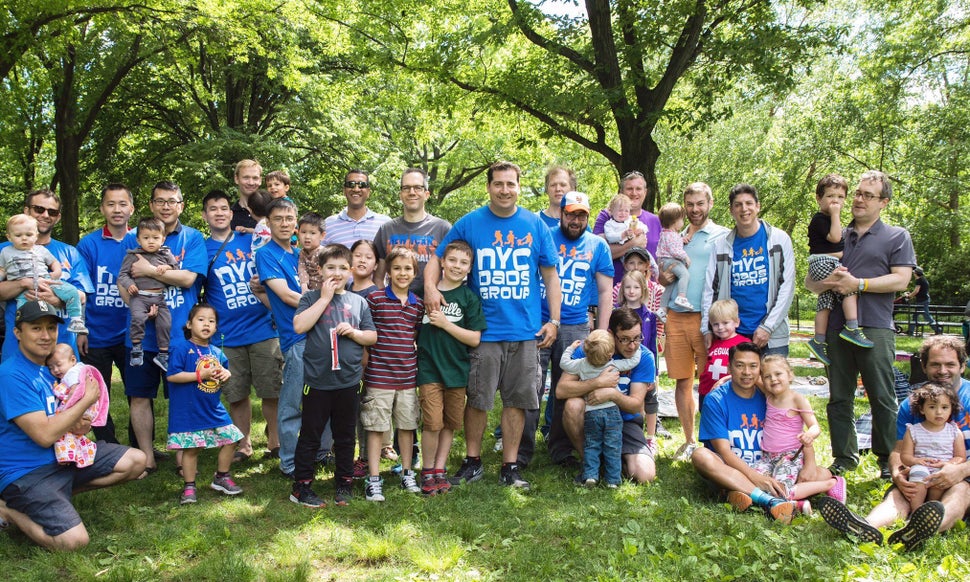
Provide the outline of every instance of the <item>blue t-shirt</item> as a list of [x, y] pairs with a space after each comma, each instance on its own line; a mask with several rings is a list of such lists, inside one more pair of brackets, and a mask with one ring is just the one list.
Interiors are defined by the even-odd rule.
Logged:
[[[603, 238], [587, 232], [575, 240], [569, 240], [559, 227], [551, 231], [554, 246], [558, 254], [557, 270], [560, 280], [562, 299], [560, 320], [562, 324], [573, 325], [588, 322], [588, 307], [598, 305], [597, 273], [606, 275], [612, 280], [614, 270], [609, 246]], [[542, 322], [549, 320], [549, 311], [544, 282], [540, 279]]]
[[206, 238], [206, 250], [209, 262], [213, 260], [205, 285], [207, 302], [214, 308], [218, 316], [219, 328], [217, 336], [221, 346], [236, 347], [254, 344], [277, 336], [270, 312], [250, 290], [249, 281], [256, 272], [251, 246], [252, 235], [247, 234], [231, 233], [229, 242]]
[[551, 231], [558, 230], [560, 225], [560, 220], [549, 216], [542, 210], [536, 212], [537, 215], [541, 220]]
[[[207, 430], [229, 425], [232, 421], [220, 400], [221, 389], [211, 393], [202, 391], [196, 381], [184, 383], [168, 382], [169, 390], [169, 410], [168, 433], [174, 433]], [[221, 350], [213, 345], [199, 346], [188, 340], [180, 339], [174, 340], [170, 350], [168, 376], [187, 371], [195, 374], [197, 362], [203, 356], [211, 355], [217, 358], [223, 367], [228, 367], [228, 360]]]
[[[204, 238], [198, 230], [178, 223], [173, 231], [166, 236], [164, 245], [169, 247], [173, 255], [178, 260], [180, 270], [185, 270], [200, 275], [190, 287], [184, 288], [171, 285], [166, 286], [165, 301], [172, 315], [171, 334], [172, 339], [179, 337], [188, 317], [188, 313], [197, 302], [199, 297], [199, 291], [208, 263], [206, 255]], [[148, 320], [142, 345], [144, 350], [153, 352], [158, 350], [154, 321]], [[125, 237], [126, 249], [138, 248], [136, 228]], [[126, 338], [126, 346], [131, 347], [130, 333]], [[126, 326], [127, 331], [130, 327], [130, 311]]]
[[750, 466], [761, 459], [761, 445], [766, 407], [766, 398], [757, 388], [751, 398], [742, 398], [732, 389], [732, 381], [728, 382], [710, 392], [704, 399], [699, 432], [699, 438], [704, 445], [713, 450], [710, 441], [716, 439], [728, 440], [733, 453]]
[[89, 330], [88, 343], [90, 348], [107, 348], [124, 343], [126, 329], [118, 324], [128, 318], [128, 307], [121, 298], [117, 285], [117, 277], [127, 250], [124, 242], [115, 239], [103, 228], [86, 235], [80, 240], [77, 248], [93, 280], [94, 288], [94, 296], [88, 296], [85, 308], [85, 321]]
[[55, 414], [57, 403], [52, 387], [55, 380], [46, 367], [32, 363], [19, 349], [0, 366], [0, 421], [0, 440], [4, 445], [4, 452], [0, 456], [0, 493], [13, 482], [41, 466], [57, 463], [53, 447], [42, 447], [35, 442], [12, 420], [25, 414], [42, 411], [49, 417]]
[[[46, 247], [61, 265], [62, 271], [61, 281], [72, 284], [79, 290], [90, 295], [94, 290], [86, 264], [78, 251], [74, 246], [55, 240], [51, 240]], [[7, 302], [5, 313], [5, 338], [2, 349], [2, 361], [19, 352], [18, 341], [13, 333], [16, 311], [16, 300], [12, 299]], [[69, 344], [76, 353], [76, 334], [66, 331], [69, 320], [65, 310], [61, 309], [57, 312], [66, 322], [58, 326], [58, 342]], [[0, 245], [0, 251], [11, 243], [3, 241]]]
[[456, 239], [466, 241], [476, 252], [468, 286], [480, 296], [487, 326], [481, 339], [488, 342], [533, 340], [541, 327], [540, 267], [553, 267], [558, 261], [550, 231], [534, 213], [519, 206], [511, 217], [504, 218], [496, 216], [487, 205], [467, 214], [458, 221], [437, 248], [436, 253], [440, 259], [449, 243]]
[[[960, 402], [960, 410], [953, 419], [963, 434], [968, 454], [968, 458], [970, 458], [970, 381], [961, 378], [961, 383], [958, 389], [958, 395]], [[897, 440], [902, 440], [908, 425], [922, 422], [923, 418], [918, 418], [911, 410], [910, 400], [907, 398], [900, 404], [897, 416]]]
[[255, 261], [260, 283], [264, 285], [270, 302], [272, 313], [280, 339], [281, 349], [284, 353], [294, 344], [304, 339], [305, 335], [296, 333], [293, 326], [293, 318], [297, 309], [288, 305], [265, 283], [273, 279], [284, 279], [289, 289], [297, 293], [301, 292], [298, 273], [298, 253], [295, 249], [285, 250], [273, 239], [256, 251]]
[[[650, 384], [656, 382], [656, 364], [653, 354], [642, 344], [640, 348], [641, 358], [639, 364], [631, 370], [625, 372], [621, 372], [617, 388], [624, 395], [629, 395], [632, 382]], [[621, 411], [621, 416], [624, 422], [629, 421], [642, 421], [642, 415], [638, 413], [629, 413]], [[573, 352], [573, 359], [578, 359], [585, 357], [581, 345]], [[612, 360], [625, 359], [622, 355], [614, 353]]]
[[769, 289], [769, 265], [767, 232], [763, 224], [760, 224], [758, 231], [750, 237], [736, 237], [733, 244], [733, 255], [731, 279], [731, 297], [738, 303], [740, 324], [737, 333], [748, 337], [752, 336], [767, 314], [767, 305]]

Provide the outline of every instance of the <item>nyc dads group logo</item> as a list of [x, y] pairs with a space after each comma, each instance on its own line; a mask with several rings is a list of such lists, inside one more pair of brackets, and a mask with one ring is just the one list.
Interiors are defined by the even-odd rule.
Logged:
[[[748, 465], [761, 460], [762, 453], [760, 449], [763, 431], [763, 422], [756, 413], [749, 415], [743, 412], [740, 416], [741, 421], [739, 429], [730, 430], [728, 437], [732, 451]], [[751, 450], [756, 448], [759, 450]]]
[[226, 302], [226, 307], [231, 310], [257, 304], [259, 300], [250, 292], [249, 281], [255, 275], [256, 271], [251, 252], [246, 254], [241, 248], [234, 251], [228, 250], [224, 251], [224, 263], [218, 267], [213, 269], [213, 273], [217, 278]]
[[[568, 247], [564, 244], [560, 244], [558, 251], [559, 258], [557, 269], [562, 295], [562, 302], [564, 306], [577, 307], [582, 300], [585, 289], [590, 284], [591, 262], [594, 254], [589, 251], [581, 252], [574, 246]], [[542, 300], [546, 298], [546, 290], [544, 282], [540, 280]]]
[[732, 287], [758, 286], [766, 284], [768, 280], [768, 269], [764, 247], [760, 245], [756, 248], [752, 247], [742, 249], [742, 257], [740, 261], [734, 261], [732, 264]]
[[479, 294], [482, 299], [506, 299], [523, 300], [529, 297], [533, 274], [531, 262], [533, 237], [531, 232], [519, 239], [511, 229], [505, 233], [496, 230], [491, 246], [480, 249], [476, 252], [476, 260]]
[[118, 288], [116, 275], [110, 271], [107, 267], [98, 265], [96, 271], [94, 305], [101, 307], [124, 309], [127, 307], [121, 298]]

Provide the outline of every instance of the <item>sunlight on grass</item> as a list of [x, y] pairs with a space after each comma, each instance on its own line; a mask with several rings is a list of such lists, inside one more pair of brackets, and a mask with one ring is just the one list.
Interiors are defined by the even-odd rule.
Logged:
[[413, 563], [424, 572], [439, 573], [455, 568], [465, 553], [459, 539], [449, 536], [439, 536], [428, 539], [427, 538], [416, 540], [407, 547], [408, 556]]

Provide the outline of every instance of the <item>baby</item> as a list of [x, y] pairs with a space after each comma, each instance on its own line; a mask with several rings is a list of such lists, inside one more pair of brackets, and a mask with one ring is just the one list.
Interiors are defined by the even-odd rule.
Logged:
[[683, 239], [680, 232], [684, 225], [684, 220], [686, 213], [683, 207], [677, 203], [669, 203], [660, 208], [659, 215], [662, 228], [657, 249], [657, 258], [660, 264], [660, 268], [665, 271], [671, 271], [676, 279], [675, 283], [667, 286], [661, 299], [658, 317], [661, 321], [666, 321], [666, 311], [672, 295], [676, 290], [675, 305], [687, 310], [693, 310], [694, 307], [685, 296], [690, 282], [690, 275], [688, 269], [690, 265], [690, 260], [684, 248]]
[[608, 242], [622, 244], [633, 238], [641, 231], [637, 217], [632, 215], [632, 201], [625, 194], [618, 194], [611, 199], [608, 206], [608, 211], [611, 217], [604, 225], [604, 236]]
[[[62, 274], [62, 267], [55, 257], [42, 245], [37, 245], [38, 231], [37, 220], [25, 214], [18, 214], [10, 217], [7, 222], [7, 237], [11, 245], [0, 250], [0, 280], [13, 280], [33, 279], [33, 285], [30, 290], [36, 290], [38, 279], [47, 279], [52, 281], [51, 289], [57, 297], [64, 301], [70, 321], [68, 331], [78, 334], [87, 334], [88, 330], [85, 325], [80, 294], [73, 285], [65, 281], [60, 281]], [[26, 301], [26, 291], [17, 296], [17, 307], [22, 306]]]
[[250, 214], [257, 222], [252, 235], [251, 244], [251, 252], [255, 253], [260, 248], [270, 241], [272, 237], [268, 225], [266, 216], [268, 204], [274, 200], [274, 196], [267, 190], [260, 189], [250, 196], [248, 203]]
[[[104, 426], [109, 408], [109, 393], [102, 377], [96, 368], [78, 362], [70, 345], [62, 343], [56, 345], [52, 353], [47, 359], [47, 365], [52, 375], [59, 380], [53, 386], [53, 392], [58, 401], [57, 414], [72, 407], [84, 397], [83, 384], [92, 376], [98, 383], [100, 391], [99, 400], [85, 412], [83, 418], [91, 421], [92, 426]], [[63, 464], [75, 463], [79, 469], [93, 464], [97, 449], [96, 443], [84, 436], [68, 432], [54, 443], [55, 456], [58, 463]]]

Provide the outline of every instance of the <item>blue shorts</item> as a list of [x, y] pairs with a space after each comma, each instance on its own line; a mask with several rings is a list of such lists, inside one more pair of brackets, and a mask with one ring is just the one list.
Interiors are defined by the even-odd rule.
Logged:
[[110, 474], [120, 459], [130, 448], [126, 446], [100, 441], [97, 444], [97, 453], [93, 465], [80, 469], [74, 464], [64, 465], [53, 463], [42, 466], [19, 478], [2, 491], [0, 495], [9, 508], [21, 512], [43, 528], [44, 533], [50, 536], [58, 536], [82, 523], [81, 519], [71, 501], [74, 489], [82, 486], [96, 479]]
[[131, 348], [126, 348], [125, 367], [123, 376], [125, 383], [125, 395], [129, 397], [146, 398], [153, 399], [157, 397], [159, 384], [163, 381], [162, 371], [153, 361], [158, 352], [148, 351], [143, 351], [144, 362], [142, 366], [130, 366]]

